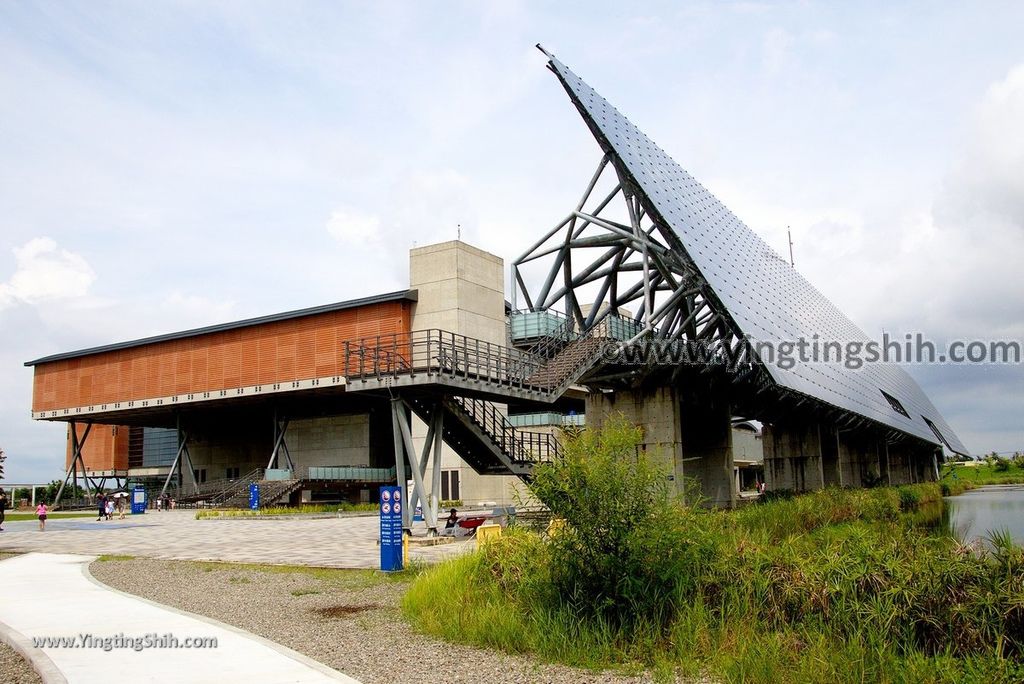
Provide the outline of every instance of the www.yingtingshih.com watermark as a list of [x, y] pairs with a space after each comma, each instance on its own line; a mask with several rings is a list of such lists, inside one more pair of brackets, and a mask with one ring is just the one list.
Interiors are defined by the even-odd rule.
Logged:
[[36, 648], [96, 649], [106, 651], [125, 649], [140, 651], [150, 649], [216, 649], [218, 645], [216, 637], [178, 637], [171, 633], [149, 633], [138, 636], [129, 636], [122, 633], [104, 636], [88, 633], [82, 633], [74, 636], [32, 637], [32, 644]]
[[716, 340], [669, 340], [654, 338], [643, 338], [631, 342], [607, 341], [602, 348], [602, 357], [606, 362], [627, 365], [668, 364], [673, 365], [721, 365], [733, 367], [748, 363], [753, 358], [787, 371], [801, 364], [836, 364], [855, 370], [877, 363], [924, 364], [1020, 364], [1024, 355], [1024, 343], [1016, 340], [954, 340], [944, 344], [933, 342], [920, 333], [908, 334], [900, 338], [884, 334], [881, 340], [860, 340], [842, 341], [822, 339], [819, 335], [791, 340], [760, 340], [747, 336], [731, 347]]

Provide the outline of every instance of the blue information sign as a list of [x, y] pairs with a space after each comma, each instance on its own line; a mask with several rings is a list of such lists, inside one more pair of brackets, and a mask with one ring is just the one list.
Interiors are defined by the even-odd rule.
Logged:
[[132, 514], [145, 514], [148, 500], [146, 491], [142, 486], [137, 486], [132, 490], [131, 511]]
[[403, 570], [403, 549], [402, 488], [395, 486], [385, 486], [380, 488], [380, 500], [379, 504], [380, 522], [380, 538], [381, 570], [387, 572]]
[[256, 483], [250, 483], [249, 488], [249, 508], [252, 510], [258, 510], [260, 505], [260, 498], [259, 485]]

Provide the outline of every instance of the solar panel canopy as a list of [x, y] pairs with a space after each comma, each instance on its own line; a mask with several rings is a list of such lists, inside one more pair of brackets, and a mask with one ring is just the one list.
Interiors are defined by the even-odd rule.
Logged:
[[[614, 158], [618, 169], [631, 180], [669, 247], [682, 253], [702, 275], [742, 335], [769, 345], [815, 339], [842, 343], [870, 341], [867, 335], [723, 204], [597, 92], [551, 54], [549, 63], [605, 152]], [[798, 363], [789, 369], [770, 362], [763, 364], [776, 384], [938, 445], [942, 441], [954, 452], [966, 454], [967, 450], [918, 385], [900, 366], [876, 361], [854, 370], [841, 363]], [[885, 395], [896, 398], [908, 415], [903, 415]]]

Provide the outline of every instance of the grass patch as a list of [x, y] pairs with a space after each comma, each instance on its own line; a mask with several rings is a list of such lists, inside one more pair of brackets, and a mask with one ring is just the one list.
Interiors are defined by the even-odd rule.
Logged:
[[272, 574], [295, 574], [330, 583], [343, 588], [354, 589], [369, 588], [384, 584], [408, 582], [424, 570], [421, 565], [411, 564], [402, 572], [386, 573], [374, 570], [327, 568], [293, 565], [282, 565], [204, 561], [185, 561], [204, 572], [256, 572]]
[[103, 554], [96, 559], [100, 562], [105, 562], [128, 561], [135, 560], [136, 557], [131, 555], [109, 554]]
[[[957, 545], [952, 539], [926, 534], [909, 522], [915, 511], [901, 512], [900, 494], [892, 489], [829, 491], [727, 513], [697, 512], [688, 523], [696, 541], [712, 548], [712, 559], [703, 566], [696, 562], [678, 580], [662, 621], [616, 622], [581, 604], [588, 597], [559, 595], [549, 542], [532, 532], [514, 531], [474, 553], [429, 569], [414, 581], [403, 600], [403, 612], [418, 630], [453, 641], [517, 652], [530, 652], [543, 659], [588, 668], [645, 666], [663, 674], [674, 672], [694, 676], [707, 671], [729, 682], [965, 682], [1022, 681], [1024, 558], [1019, 549], [1004, 548], [1002, 557], [980, 556]], [[940, 495], [937, 485], [915, 486], [922, 501]], [[787, 531], [779, 521], [787, 517], [795, 524]]]
[[379, 604], [362, 604], [360, 605], [340, 605], [317, 609], [314, 612], [322, 617], [335, 619], [342, 618], [349, 618], [360, 613], [380, 608]]
[[941, 481], [953, 483], [958, 481], [969, 487], [996, 484], [1024, 484], [1024, 469], [1014, 465], [994, 465], [982, 464], [974, 466], [967, 466], [955, 463], [942, 464], [940, 471]]
[[313, 589], [298, 589], [290, 592], [292, 596], [297, 597], [307, 595], [313, 595], [323, 593], [319, 590]]
[[1024, 552], [1004, 539], [993, 539], [994, 551], [985, 555], [920, 526], [941, 515], [943, 489], [938, 483], [866, 490], [833, 489], [754, 505], [737, 511], [707, 511], [684, 507], [660, 489], [642, 455], [632, 448], [628, 425], [601, 436], [594, 431], [582, 444], [568, 444], [561, 462], [539, 468], [533, 484], [566, 527], [550, 538], [515, 529], [474, 552], [420, 573], [403, 598], [402, 611], [417, 630], [453, 641], [534, 654], [539, 659], [590, 668], [649, 668], [659, 677], [709, 674], [726, 682], [1024, 682]]
[[245, 518], [296, 516], [315, 514], [334, 514], [346, 512], [377, 512], [377, 505], [372, 503], [360, 504], [343, 503], [328, 505], [305, 505], [298, 507], [287, 507], [283, 506], [263, 508], [255, 511], [244, 509], [203, 509], [196, 512], [196, 519]]

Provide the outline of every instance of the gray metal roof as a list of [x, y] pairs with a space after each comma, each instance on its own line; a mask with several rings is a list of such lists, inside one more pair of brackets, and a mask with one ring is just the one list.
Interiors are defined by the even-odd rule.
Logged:
[[[691, 262], [709, 284], [740, 332], [755, 340], [773, 344], [804, 339], [865, 342], [869, 338], [781, 256], [615, 108], [560, 61], [551, 55], [549, 63], [605, 152], [611, 155], [620, 171], [634, 182], [648, 214], [655, 218], [663, 238]], [[837, 363], [799, 364], [788, 370], [771, 363], [763, 364], [777, 384], [938, 445], [940, 441], [926, 421], [932, 421], [952, 452], [967, 453], [966, 448], [916, 383], [901, 367], [888, 363], [866, 364], [857, 371]], [[908, 415], [904, 416], [887, 400], [884, 392], [898, 399]]]
[[56, 354], [26, 362], [24, 366], [33, 366], [41, 364], [130, 348], [250, 327], [376, 304], [394, 301], [417, 301], [417, 292], [415, 288], [297, 310], [199, 328], [75, 351]]

